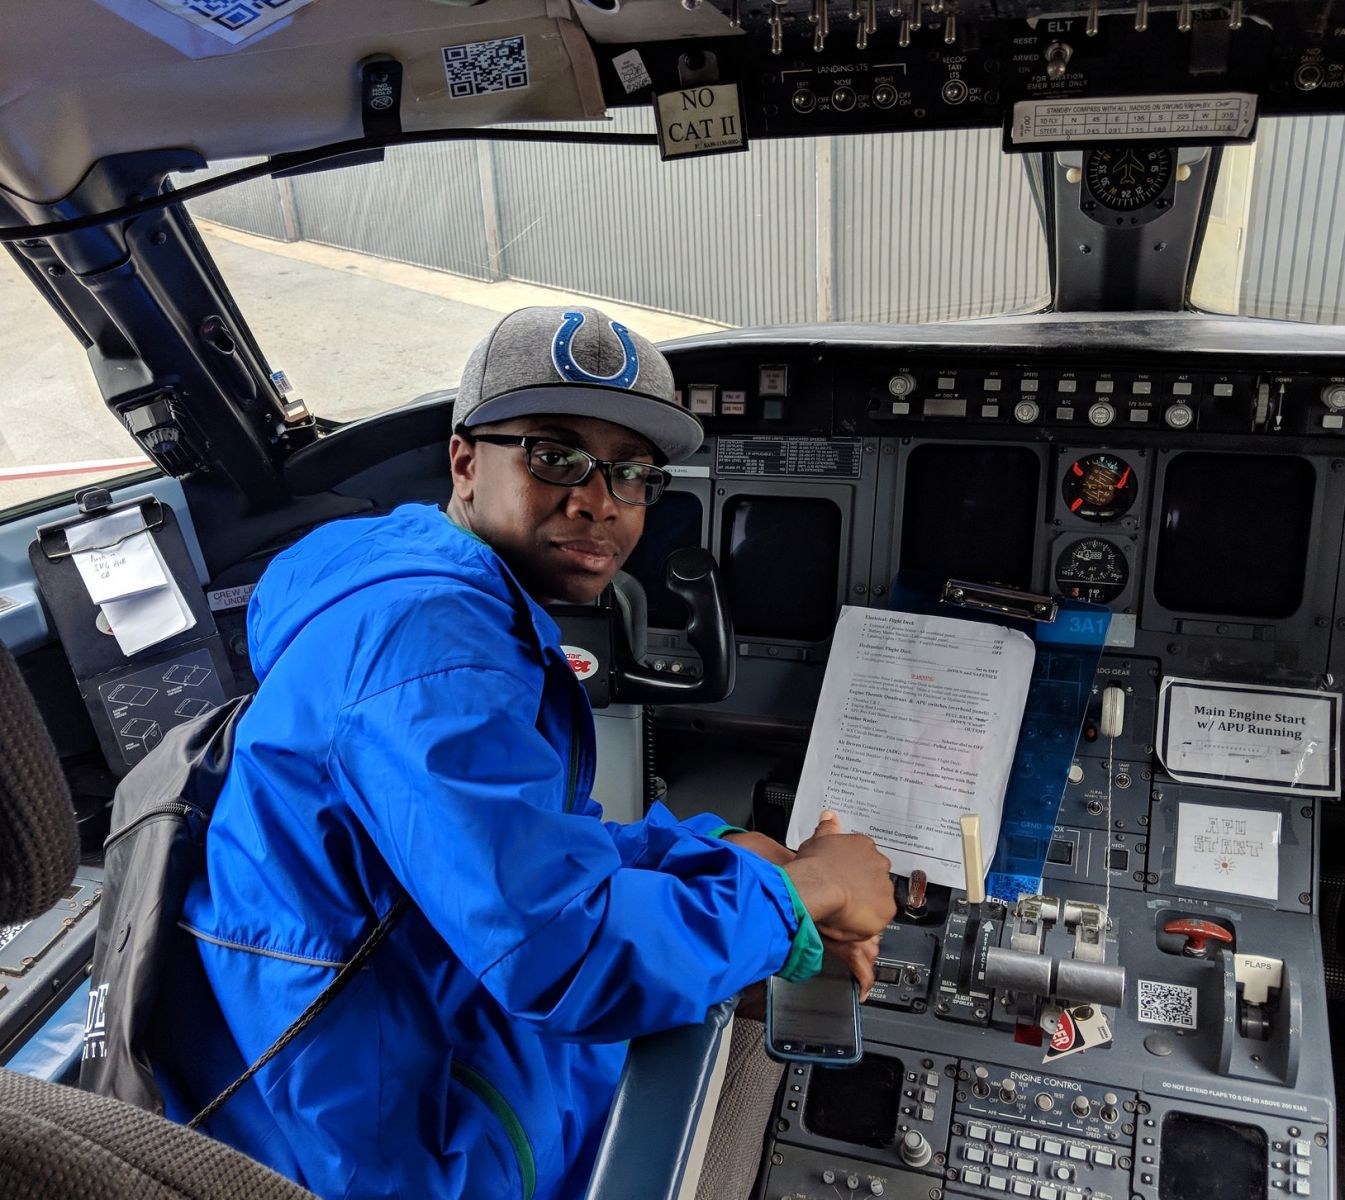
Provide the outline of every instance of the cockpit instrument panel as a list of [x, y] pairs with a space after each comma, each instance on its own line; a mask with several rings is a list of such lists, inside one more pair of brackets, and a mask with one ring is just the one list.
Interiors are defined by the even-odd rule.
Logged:
[[1064, 499], [1071, 514], [1086, 520], [1101, 523], [1115, 521], [1129, 511], [1139, 490], [1133, 467], [1123, 458], [1109, 453], [1095, 453], [1073, 462], [1066, 472], [1062, 485]]
[[1089, 194], [1095, 202], [1115, 212], [1131, 212], [1149, 205], [1161, 196], [1174, 172], [1174, 151], [1168, 147], [1143, 147], [1119, 146], [1090, 150], [1084, 156], [1084, 176]]
[[1104, 604], [1113, 600], [1123, 592], [1129, 579], [1129, 568], [1123, 552], [1109, 540], [1097, 536], [1069, 542], [1060, 553], [1054, 568], [1054, 581], [1059, 592], [1065, 596]]

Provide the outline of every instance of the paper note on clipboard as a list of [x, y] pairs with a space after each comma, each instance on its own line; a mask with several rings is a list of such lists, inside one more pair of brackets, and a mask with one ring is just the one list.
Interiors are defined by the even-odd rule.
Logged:
[[1003, 803], [1035, 658], [1034, 642], [1022, 632], [1001, 626], [946, 617], [845, 607], [838, 621], [786, 842], [794, 848], [810, 836], [824, 807], [838, 812], [844, 831], [868, 834], [902, 875], [922, 868], [931, 882], [960, 887], [963, 881], [959, 818], [971, 812], [980, 815], [984, 853], [994, 855]]
[[66, 539], [72, 558], [92, 601], [99, 606], [122, 653], [129, 656], [191, 628], [196, 622], [152, 535], [145, 528], [145, 517], [139, 505], [66, 528]]

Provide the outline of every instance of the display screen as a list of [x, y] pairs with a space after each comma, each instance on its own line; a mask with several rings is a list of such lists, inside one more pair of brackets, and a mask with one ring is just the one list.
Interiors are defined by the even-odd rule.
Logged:
[[903, 1078], [903, 1064], [899, 1059], [868, 1053], [859, 1063], [849, 1068], [813, 1068], [803, 1114], [806, 1129], [817, 1135], [880, 1149], [891, 1147], [897, 1138]]
[[905, 500], [900, 559], [901, 570], [930, 574], [940, 583], [950, 578], [1028, 589], [1032, 586], [1033, 553], [1040, 493], [1040, 464], [1036, 455], [1022, 447], [935, 444], [918, 447], [910, 454], [905, 471]]
[[846, 966], [830, 956], [825, 956], [821, 971], [805, 980], [794, 983], [773, 975], [769, 982], [767, 1022], [772, 1046], [781, 1054], [806, 1059], [853, 1061], [858, 1057], [860, 1042], [860, 1022], [857, 988], [854, 978]]
[[1159, 1200], [1258, 1200], [1264, 1200], [1267, 1194], [1267, 1137], [1261, 1128], [1180, 1112], [1166, 1114], [1162, 1124], [1159, 1181]]
[[1288, 455], [1242, 455], [1187, 452], [1173, 457], [1166, 470], [1153, 590], [1156, 600], [1170, 611], [1268, 619], [1291, 616], [1302, 602], [1313, 511], [1315, 472], [1308, 460]]
[[838, 578], [840, 574], [842, 515], [838, 506], [829, 499], [751, 495], [731, 496], [724, 506], [721, 549], [721, 567], [736, 635], [740, 637], [817, 642], [830, 637], [838, 610]]
[[693, 494], [669, 490], [646, 512], [644, 533], [623, 569], [639, 581], [646, 595], [648, 607], [648, 625], [658, 628], [683, 628], [689, 615], [685, 604], [665, 586], [663, 568], [668, 556], [677, 550], [701, 545], [703, 509], [700, 499]]

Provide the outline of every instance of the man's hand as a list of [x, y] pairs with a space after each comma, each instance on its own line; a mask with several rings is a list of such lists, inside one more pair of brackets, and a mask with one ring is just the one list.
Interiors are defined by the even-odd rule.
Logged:
[[879, 852], [871, 839], [864, 835], [842, 833], [836, 813], [824, 810], [814, 835], [801, 845], [794, 860], [783, 865], [823, 938], [836, 942], [864, 942], [877, 936], [896, 913], [889, 861]]
[[795, 853], [780, 843], [758, 832], [734, 832], [723, 835], [721, 840], [730, 842], [754, 853], [776, 866], [784, 866], [795, 859]]
[[840, 942], [829, 939], [824, 940], [824, 951], [846, 965], [859, 984], [861, 1002], [865, 1001], [875, 980], [874, 966], [879, 950], [880, 937], [876, 936], [860, 941], [848, 941]]
[[[876, 916], [882, 916], [878, 931], [895, 915], [895, 904], [889, 875], [890, 865], [866, 836], [842, 834], [836, 814], [825, 811], [814, 835], [797, 853], [761, 833], [736, 831], [722, 837], [778, 866], [788, 868], [806, 853], [816, 861], [804, 865], [804, 887], [816, 870], [845, 871], [857, 864], [861, 874], [877, 871], [881, 874], [877, 897], [870, 895], [876, 880], [866, 877], [857, 881], [858, 913], [853, 910], [853, 902], [842, 898], [831, 916], [824, 918], [819, 916], [825, 900], [815, 908], [800, 885], [798, 873], [788, 871], [823, 938], [825, 951], [844, 963], [859, 983], [861, 1000], [865, 1000], [874, 981], [874, 966], [880, 945], [877, 933], [863, 934], [865, 905], [874, 908]], [[742, 1015], [764, 1020], [764, 987], [759, 985], [745, 993], [737, 1011]], [[813, 844], [824, 838], [833, 839], [833, 847], [820, 847]], [[824, 894], [827, 888], [814, 889], [815, 898]]]

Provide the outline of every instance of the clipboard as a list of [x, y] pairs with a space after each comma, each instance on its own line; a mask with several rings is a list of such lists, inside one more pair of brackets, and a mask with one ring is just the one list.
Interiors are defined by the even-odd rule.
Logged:
[[[28, 557], [110, 769], [122, 776], [152, 749], [168, 729], [236, 695], [236, 686], [222, 640], [173, 509], [150, 493], [113, 504], [105, 488], [92, 488], [78, 494], [79, 515], [38, 527]], [[127, 657], [100, 619], [101, 612], [85, 586], [68, 545], [67, 532], [83, 523], [139, 507], [144, 517], [142, 527], [130, 530], [127, 537], [144, 532], [153, 538], [195, 622], [190, 628]]]
[[923, 615], [937, 615], [1003, 626], [1021, 631], [1035, 642], [1036, 656], [1002, 810], [999, 838], [986, 883], [986, 894], [1014, 903], [1021, 894], [1038, 894], [1042, 887], [1042, 875], [1112, 614], [1105, 606], [1061, 597], [1048, 597], [1006, 588], [902, 572], [891, 585], [889, 609]]

